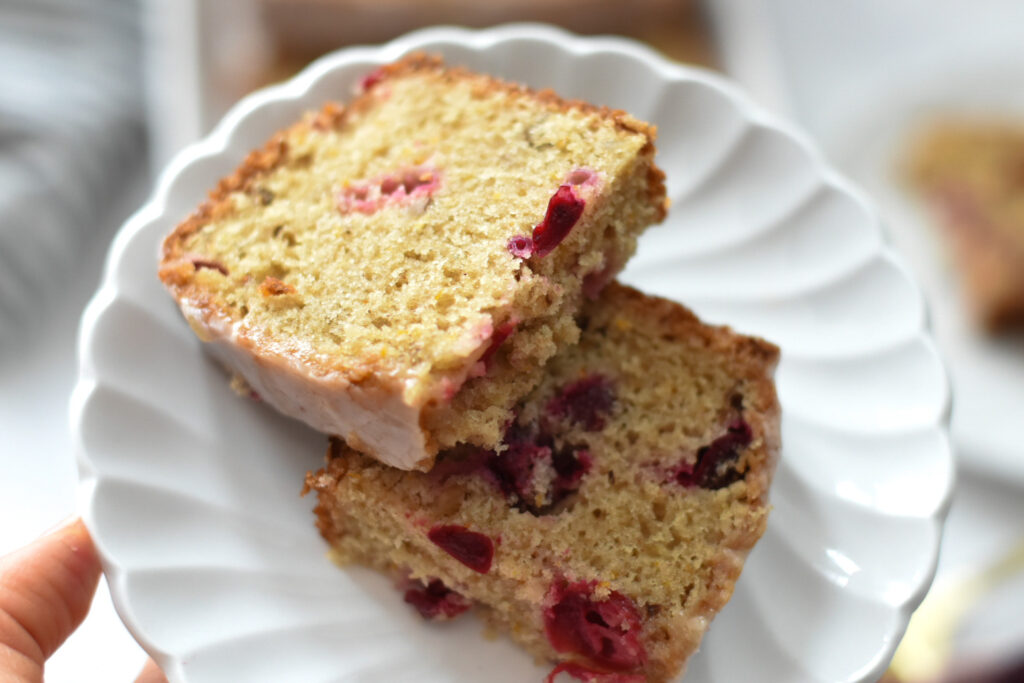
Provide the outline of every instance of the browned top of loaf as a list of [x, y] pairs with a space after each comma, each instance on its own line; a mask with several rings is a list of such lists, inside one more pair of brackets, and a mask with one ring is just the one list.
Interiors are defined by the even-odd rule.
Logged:
[[[233, 174], [220, 180], [204, 202], [163, 241], [162, 259], [166, 263], [182, 257], [182, 240], [206, 225], [221, 211], [230, 209], [223, 204], [231, 192], [247, 190], [257, 178], [276, 167], [284, 158], [288, 150], [286, 139], [292, 130], [301, 128], [340, 129], [345, 125], [347, 113], [369, 106], [371, 101], [363, 94], [347, 108], [338, 102], [328, 102], [318, 113], [311, 113], [291, 128], [276, 134], [261, 148], [251, 152]], [[432, 72], [443, 76], [446, 80], [472, 79], [477, 81], [482, 92], [499, 90], [514, 95], [529, 97], [553, 110], [575, 109], [595, 114], [612, 121], [621, 130], [645, 135], [653, 148], [657, 127], [632, 117], [624, 111], [603, 106], [596, 106], [583, 100], [562, 98], [551, 89], [535, 90], [524, 85], [501, 80], [471, 71], [462, 67], [446, 67], [439, 56], [416, 52], [398, 61], [378, 68], [382, 78], [390, 78], [416, 72]], [[664, 172], [653, 166], [650, 178], [650, 196], [654, 202], [665, 195]], [[161, 268], [160, 277], [168, 285], [183, 285], [180, 268]], [[667, 201], [662, 200], [662, 212], [658, 220], [663, 220], [667, 207]]]
[[[555, 110], [577, 109], [584, 112], [593, 113], [612, 121], [622, 130], [642, 134], [648, 137], [652, 146], [656, 135], [656, 127], [652, 125], [634, 118], [624, 111], [603, 106], [597, 106], [583, 100], [562, 98], [551, 89], [536, 90], [521, 84], [501, 80], [474, 72], [462, 67], [446, 67], [440, 57], [418, 52], [413, 53], [399, 61], [381, 67], [378, 71], [382, 80], [414, 72], [430, 72], [441, 74], [448, 80], [469, 79], [477, 80], [482, 92], [500, 90], [513, 95], [526, 96]], [[358, 100], [353, 106], [358, 106]]]

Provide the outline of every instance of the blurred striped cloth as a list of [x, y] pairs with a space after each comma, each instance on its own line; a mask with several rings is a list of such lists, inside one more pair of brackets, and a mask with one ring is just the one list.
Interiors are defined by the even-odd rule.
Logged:
[[140, 18], [138, 5], [131, 0], [0, 0], [0, 143], [0, 348], [29, 327], [29, 310], [43, 311], [75, 266], [75, 255], [98, 227], [99, 213], [123, 180], [128, 158], [143, 151]]

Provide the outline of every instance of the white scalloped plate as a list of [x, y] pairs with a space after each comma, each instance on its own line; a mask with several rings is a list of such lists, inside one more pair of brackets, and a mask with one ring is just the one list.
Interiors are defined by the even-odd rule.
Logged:
[[1006, 117], [1024, 121], [1024, 51], [1019, 40], [1008, 49], [995, 43], [989, 53], [967, 55], [958, 50], [941, 63], [875, 82], [873, 101], [886, 102], [885, 110], [852, 112], [836, 129], [844, 134], [830, 145], [845, 168], [870, 191], [888, 219], [893, 243], [906, 260], [924, 291], [932, 312], [934, 336], [948, 364], [957, 399], [952, 413], [951, 430], [960, 466], [1024, 487], [1024, 453], [1017, 427], [1024, 408], [1024, 334], [989, 335], [979, 328], [968, 309], [962, 279], [932, 215], [899, 178], [910, 141], [931, 123], [954, 117]]
[[714, 623], [686, 675], [689, 682], [874, 680], [885, 667], [911, 613], [930, 584], [954, 472], [945, 426], [949, 397], [943, 368], [926, 330], [922, 296], [883, 242], [876, 217], [862, 197], [828, 167], [804, 137], [766, 115], [729, 83], [707, 72], [671, 64], [635, 43], [614, 39], [586, 39], [538, 26], [510, 26], [479, 32], [444, 28], [417, 32], [381, 47], [348, 49], [323, 58], [283, 85], [260, 91], [238, 104], [209, 137], [179, 154], [163, 175], [151, 200], [127, 222], [114, 243], [103, 284], [84, 315], [80, 342], [81, 374], [72, 402], [72, 422], [80, 459], [83, 514], [98, 544], [118, 611], [135, 637], [175, 681], [540, 681], [546, 671], [505, 639], [486, 640], [472, 617], [441, 626], [423, 624], [385, 579], [360, 569], [340, 571], [328, 561], [309, 512], [313, 501], [297, 497], [303, 472], [320, 464], [324, 438], [251, 402], [236, 400], [156, 280], [154, 263], [159, 241], [248, 150], [322, 100], [345, 98], [360, 75], [415, 48], [443, 53], [448, 61], [622, 109], [659, 125], [659, 162], [666, 171], [673, 207], [665, 225], [648, 231], [624, 278], [641, 288], [686, 302], [709, 321], [725, 322], [780, 343], [784, 355], [776, 376], [783, 409], [784, 452], [773, 491], [775, 509], [730, 602]]

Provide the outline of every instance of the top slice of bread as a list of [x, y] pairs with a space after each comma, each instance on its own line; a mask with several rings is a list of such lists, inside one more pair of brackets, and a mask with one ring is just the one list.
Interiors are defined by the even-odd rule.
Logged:
[[[333, 104], [277, 135], [211, 191], [209, 199], [165, 239], [159, 274], [199, 337], [265, 401], [391, 465], [406, 469], [429, 469], [437, 450], [463, 442], [495, 447], [516, 402], [540, 381], [543, 364], [561, 348], [576, 342], [579, 331], [573, 319], [585, 292], [594, 295], [626, 262], [642, 229], [665, 216], [664, 177], [654, 164], [653, 128], [624, 114], [513, 85], [416, 55], [368, 75], [361, 95], [347, 108]], [[583, 209], [579, 214], [553, 218], [569, 233], [538, 235], [547, 216], [559, 212], [556, 195]]]

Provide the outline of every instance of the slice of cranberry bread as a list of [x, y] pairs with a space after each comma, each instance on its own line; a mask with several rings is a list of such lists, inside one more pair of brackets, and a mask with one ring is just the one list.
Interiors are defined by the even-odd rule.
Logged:
[[1014, 326], [1024, 327], [1024, 124], [965, 119], [937, 124], [926, 130], [915, 142], [910, 161], [912, 181], [938, 218], [950, 243], [952, 256], [962, 272], [968, 302], [978, 320], [987, 328], [994, 331]]
[[544, 362], [579, 337], [574, 317], [585, 293], [595, 295], [626, 263], [642, 230], [665, 215], [663, 175], [654, 164], [654, 128], [625, 115], [442, 65], [437, 59], [417, 55], [369, 74], [351, 107], [330, 106], [273, 138], [212, 192], [210, 198], [164, 241], [160, 274], [198, 336], [268, 404], [401, 469], [429, 469], [438, 450], [464, 442], [496, 448], [514, 404], [539, 382]]
[[705, 325], [681, 306], [613, 283], [582, 311], [580, 345], [563, 351], [549, 363], [544, 379], [521, 406], [499, 452], [464, 447], [444, 452], [430, 473], [404, 472], [384, 467], [334, 439], [324, 469], [307, 477], [307, 485], [318, 492], [317, 525], [340, 559], [370, 565], [405, 578], [405, 599], [428, 618], [450, 618], [477, 602], [487, 619], [536, 655], [558, 663], [556, 670], [590, 681], [664, 681], [676, 676], [697, 646], [711, 618], [729, 600], [747, 554], [765, 529], [768, 491], [779, 449], [779, 408], [772, 379], [779, 352], [768, 342]]

